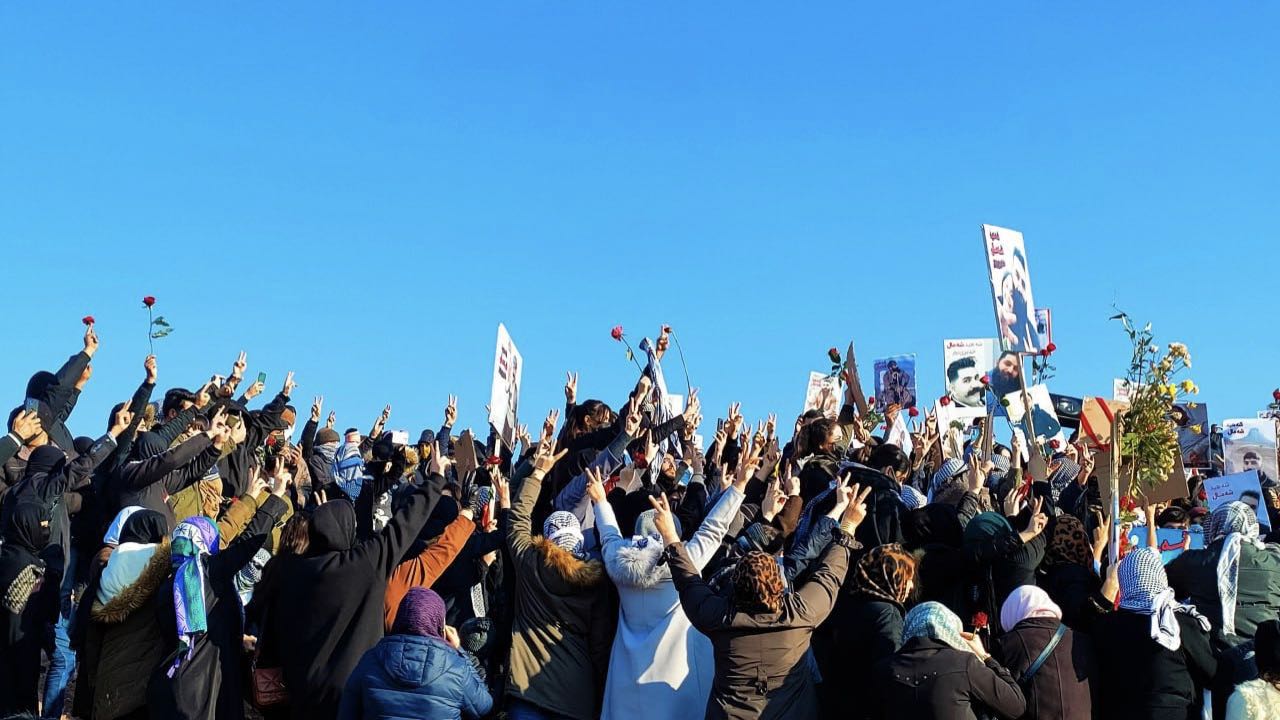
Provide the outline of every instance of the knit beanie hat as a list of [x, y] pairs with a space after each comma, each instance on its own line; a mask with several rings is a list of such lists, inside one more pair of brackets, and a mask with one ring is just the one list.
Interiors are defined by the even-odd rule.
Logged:
[[550, 514], [543, 525], [543, 534], [545, 538], [558, 546], [576, 556], [581, 556], [584, 540], [579, 520], [571, 513], [564, 511], [557, 511]]
[[400, 603], [391, 633], [443, 639], [446, 615], [445, 603], [437, 593], [427, 588], [419, 586], [410, 589]]
[[318, 430], [315, 436], [315, 444], [322, 445], [332, 443], [338, 443], [341, 439], [337, 432], [331, 428], [326, 427]]
[[486, 657], [492, 645], [495, 633], [491, 632], [492, 620], [486, 617], [473, 617], [463, 622], [458, 630], [460, 642], [462, 649], [479, 657]]
[[[635, 536], [661, 538], [655, 523], [656, 511], [651, 508], [641, 513], [637, 519], [635, 525], [634, 532]], [[677, 535], [683, 535], [682, 528], [679, 519], [672, 516]]]

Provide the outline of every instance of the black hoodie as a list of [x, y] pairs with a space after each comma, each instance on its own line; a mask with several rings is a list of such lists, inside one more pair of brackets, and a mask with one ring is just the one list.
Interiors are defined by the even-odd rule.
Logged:
[[[58, 608], [58, 583], [49, 581], [47, 576], [34, 592], [25, 598], [25, 603], [19, 612], [13, 612], [17, 608], [0, 607], [0, 712], [6, 715], [22, 711], [35, 711], [40, 668], [40, 656], [45, 624], [55, 616]], [[3, 534], [3, 546], [0, 550], [0, 597], [21, 594], [10, 591], [15, 579], [26, 572], [26, 580], [21, 587], [26, 588], [30, 585], [30, 572], [41, 573], [46, 569], [49, 513], [41, 503], [23, 501], [9, 511]]]
[[103, 517], [112, 517], [120, 508], [131, 505], [138, 505], [164, 514], [168, 520], [170, 529], [176, 526], [175, 515], [165, 500], [200, 479], [217, 460], [219, 452], [207, 434], [201, 433], [172, 449], [167, 449], [167, 442], [157, 433], [150, 432], [139, 435], [133, 446], [133, 456], [119, 470], [111, 480], [111, 500]]
[[431, 514], [445, 484], [444, 476], [433, 475], [410, 495], [382, 531], [356, 543], [356, 511], [348, 500], [333, 500], [318, 507], [312, 514], [308, 554], [278, 556], [268, 563], [247, 610], [249, 619], [259, 625], [260, 662], [265, 667], [282, 667], [291, 698], [291, 711], [296, 718], [336, 718], [345, 682], [365, 652], [374, 647], [383, 634], [383, 607], [387, 580]]

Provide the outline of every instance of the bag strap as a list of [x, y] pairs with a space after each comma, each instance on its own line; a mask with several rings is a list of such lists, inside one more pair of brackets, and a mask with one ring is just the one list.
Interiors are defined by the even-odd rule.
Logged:
[[1019, 679], [1020, 684], [1026, 684], [1032, 679], [1047, 660], [1065, 633], [1067, 629], [1065, 625], [1060, 623], [1054, 633], [1041, 653], [1031, 664]]

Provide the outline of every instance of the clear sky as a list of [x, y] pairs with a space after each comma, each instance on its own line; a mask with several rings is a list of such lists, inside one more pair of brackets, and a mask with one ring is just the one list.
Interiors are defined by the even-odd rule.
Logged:
[[[1054, 309], [1059, 394], [1106, 394], [1127, 363], [1126, 338], [1111, 316], [1113, 303], [1192, 350], [1195, 378], [1214, 418], [1252, 415], [1270, 400], [1280, 342], [1273, 319], [1280, 175], [1277, 4], [818, 3], [789, 8], [763, 3], [223, 3], [203, 5], [126, 2], [72, 7], [44, 2], [0, 5], [0, 243], [6, 348], [0, 361], [15, 406], [30, 372], [54, 367], [80, 346], [81, 316], [95, 314], [103, 342], [94, 377], [70, 426], [78, 435], [102, 432], [109, 403], [124, 399], [141, 378], [147, 316], [139, 298], [150, 293], [176, 330], [157, 344], [162, 386], [194, 386], [248, 350], [251, 376], [265, 369], [273, 391], [289, 369], [297, 371], [300, 407], [322, 392], [343, 425], [368, 426], [384, 402], [393, 402], [392, 428], [436, 426], [447, 393], [460, 394], [462, 424], [483, 428], [497, 323], [505, 322], [526, 359], [522, 417], [534, 427], [547, 408], [560, 405], [564, 371], [581, 371], [581, 395], [618, 403], [635, 373], [607, 332], [619, 322], [636, 338], [666, 322], [677, 330], [712, 418], [737, 399], [750, 419], [778, 410], [785, 426], [800, 409], [808, 370], [826, 370], [825, 348], [856, 340], [865, 370], [874, 356], [918, 352], [924, 398], [942, 393], [941, 340], [995, 334], [978, 224], [995, 223], [1025, 232], [1036, 301]], [[684, 389], [677, 366], [667, 366], [675, 391]]]

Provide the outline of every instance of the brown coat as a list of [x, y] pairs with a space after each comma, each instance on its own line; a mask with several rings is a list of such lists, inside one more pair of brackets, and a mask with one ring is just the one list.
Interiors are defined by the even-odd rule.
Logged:
[[573, 720], [590, 720], [597, 717], [610, 648], [613, 618], [607, 598], [607, 578], [601, 561], [583, 561], [544, 538], [531, 536], [531, 515], [541, 488], [541, 480], [531, 476], [522, 482], [510, 514], [511, 526], [507, 540], [516, 575], [515, 603], [507, 694], [543, 709]]
[[451, 563], [468, 540], [475, 527], [471, 519], [459, 515], [445, 529], [443, 533], [418, 556], [401, 562], [388, 580], [384, 603], [384, 631], [390, 635], [400, 603], [412, 587], [430, 587]]

